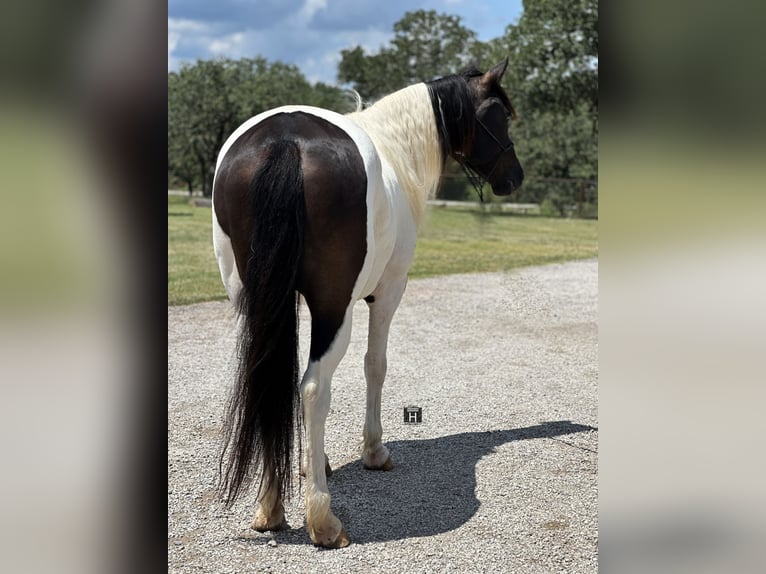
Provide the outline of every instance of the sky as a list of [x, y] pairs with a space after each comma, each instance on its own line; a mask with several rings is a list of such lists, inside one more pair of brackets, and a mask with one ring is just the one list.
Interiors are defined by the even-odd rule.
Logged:
[[[507, 25], [517, 22], [522, 12], [522, 0], [168, 0], [168, 71], [177, 71], [181, 63], [218, 57], [238, 58], [262, 56], [271, 62], [277, 60], [298, 66], [309, 81], [337, 85], [336, 75], [341, 50], [359, 45], [371, 54], [388, 43], [393, 36], [393, 24], [407, 12], [422, 9], [460, 16], [464, 26], [476, 32], [480, 41], [486, 41], [503, 35]], [[491, 63], [481, 63], [487, 68]]]

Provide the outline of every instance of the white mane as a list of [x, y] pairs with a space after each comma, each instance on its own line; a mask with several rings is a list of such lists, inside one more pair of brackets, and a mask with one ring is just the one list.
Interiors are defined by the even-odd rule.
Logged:
[[382, 159], [392, 167], [409, 200], [415, 222], [419, 224], [425, 209], [426, 201], [434, 195], [438, 186], [443, 166], [442, 153], [428, 88], [423, 82], [408, 87], [387, 96], [365, 110], [352, 113], [348, 116], [368, 133]]

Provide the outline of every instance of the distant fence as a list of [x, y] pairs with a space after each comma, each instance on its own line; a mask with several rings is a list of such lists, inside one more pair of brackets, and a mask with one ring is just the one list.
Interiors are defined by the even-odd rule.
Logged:
[[597, 209], [591, 214], [585, 207], [590, 205], [597, 208], [598, 200], [598, 184], [597, 180], [590, 179], [570, 178], [542, 178], [530, 177], [525, 182], [525, 186], [539, 186], [545, 189], [547, 197], [551, 195], [550, 190], [551, 186], [559, 188], [563, 187], [566, 191], [558, 194], [559, 201], [563, 210], [562, 215], [575, 211], [578, 216], [595, 216], [597, 213]]
[[512, 203], [508, 202], [490, 203], [481, 204], [477, 202], [437, 199], [427, 201], [429, 206], [443, 208], [469, 210], [483, 209], [487, 211], [528, 214], [539, 214], [540, 210], [540, 205], [535, 203]]
[[[493, 197], [487, 184], [484, 198], [496, 203], [512, 202], [523, 205], [532, 204], [540, 205], [544, 212], [554, 211], [563, 216], [597, 217], [598, 193], [598, 184], [597, 179], [541, 177], [527, 176], [522, 187], [506, 198]], [[465, 201], [475, 197], [470, 184], [461, 172], [447, 171], [442, 177], [442, 184], [436, 200], [458, 200]]]

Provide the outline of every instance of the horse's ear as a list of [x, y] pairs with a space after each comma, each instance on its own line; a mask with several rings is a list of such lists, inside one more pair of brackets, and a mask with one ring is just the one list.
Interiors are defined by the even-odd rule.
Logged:
[[509, 62], [509, 58], [507, 56], [504, 60], [485, 73], [482, 79], [482, 83], [488, 86], [494, 83], [499, 83], [501, 79], [505, 72]]

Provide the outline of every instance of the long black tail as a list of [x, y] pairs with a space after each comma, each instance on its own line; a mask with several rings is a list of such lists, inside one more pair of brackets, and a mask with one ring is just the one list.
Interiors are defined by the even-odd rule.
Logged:
[[239, 363], [235, 386], [228, 402], [224, 426], [224, 446], [221, 455], [219, 492], [228, 506], [252, 484], [259, 462], [264, 466], [258, 492], [266, 483], [276, 486], [281, 497], [289, 496], [292, 486], [291, 454], [299, 416], [298, 299], [296, 293], [296, 280], [302, 255], [305, 208], [300, 150], [296, 142], [282, 140], [269, 144], [265, 160], [253, 177], [250, 187], [252, 218], [251, 254], [244, 275], [239, 307], [241, 318], [238, 353]]

